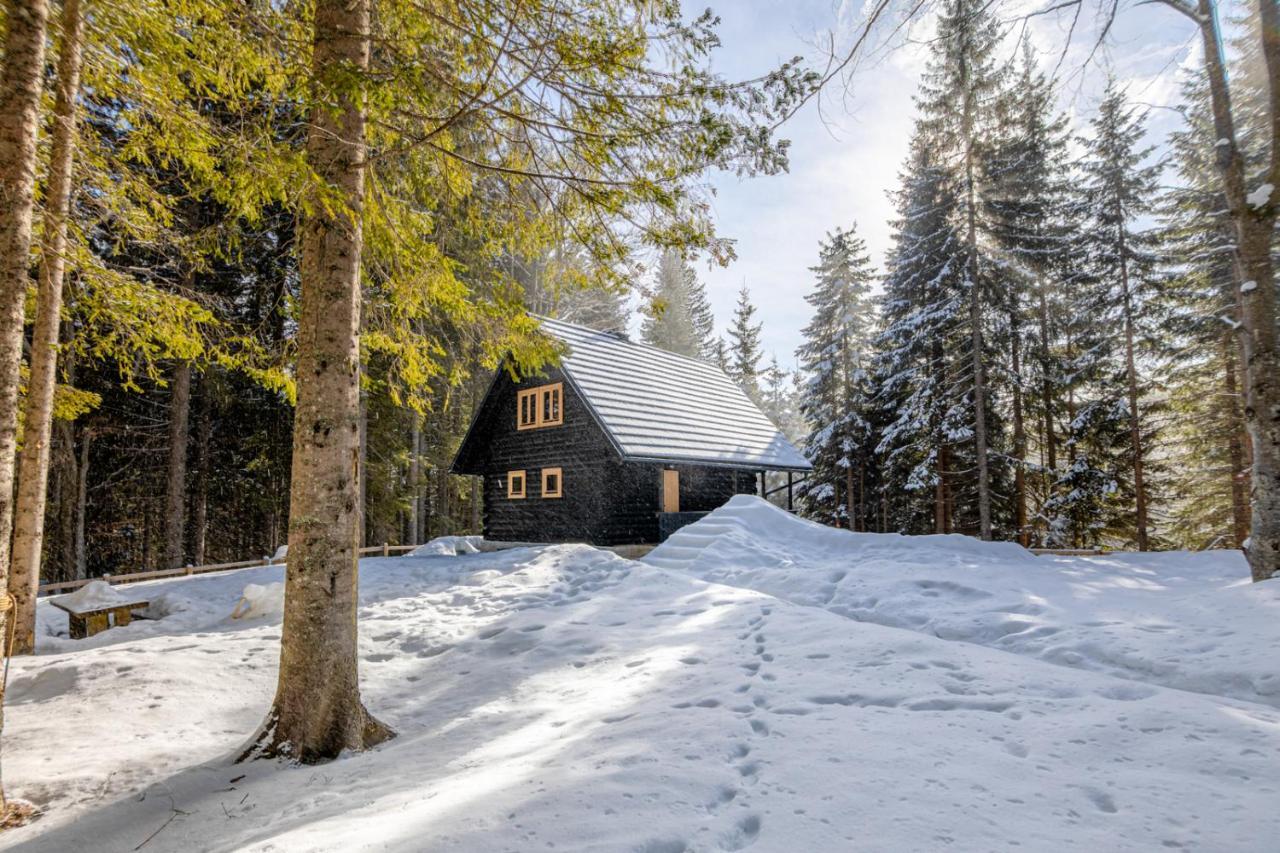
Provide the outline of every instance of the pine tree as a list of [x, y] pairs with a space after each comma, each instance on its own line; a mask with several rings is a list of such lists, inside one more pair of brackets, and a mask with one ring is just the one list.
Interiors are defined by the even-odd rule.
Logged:
[[[1063, 293], [1069, 292], [1079, 261], [1069, 223], [1068, 122], [1057, 110], [1055, 86], [1039, 69], [1029, 39], [1024, 39], [1017, 72], [1004, 99], [1002, 136], [990, 169], [995, 183], [988, 210], [1007, 274], [1006, 308], [1009, 318], [1007, 333], [1008, 375], [1013, 434], [1011, 453], [1015, 465], [1014, 524], [1020, 543], [1031, 544], [1033, 515], [1043, 516], [1042, 504], [1049, 498], [1058, 463], [1059, 385], [1062, 375], [1055, 351], [1056, 322]], [[1029, 449], [1033, 440], [1039, 451], [1038, 477], [1028, 477]], [[1038, 485], [1038, 502], [1031, 498]], [[1033, 513], [1032, 502], [1040, 505]]]
[[728, 330], [729, 339], [728, 374], [754, 400], [759, 402], [761, 398], [759, 379], [759, 364], [762, 354], [760, 338], [763, 323], [752, 323], [757, 308], [751, 303], [749, 290], [744, 283], [740, 291], [731, 326]]
[[805, 514], [829, 524], [842, 524], [853, 529], [867, 529], [867, 501], [865, 485], [869, 469], [874, 466], [874, 444], [865, 413], [870, 392], [867, 373], [874, 320], [869, 294], [874, 273], [864, 242], [854, 228], [834, 230], [820, 243], [818, 264], [811, 269], [817, 279], [814, 291], [806, 296], [815, 313], [803, 332], [806, 342], [796, 351], [806, 378], [802, 391], [801, 410], [811, 429], [802, 446], [815, 468], [801, 490]]
[[667, 250], [661, 256], [658, 267], [653, 302], [642, 324], [642, 337], [646, 342], [667, 350], [691, 357], [704, 358], [709, 354], [711, 342], [710, 311], [705, 295], [692, 269], [676, 250]]
[[[1005, 74], [995, 60], [1001, 37], [993, 14], [977, 0], [949, 0], [942, 8], [937, 34], [916, 102], [919, 114], [899, 204], [899, 236], [886, 285], [886, 355], [878, 373], [899, 405], [899, 416], [888, 426], [882, 445], [912, 496], [931, 485], [934, 491], [934, 528], [941, 532], [966, 528], [988, 539], [1006, 525], [999, 497], [1011, 491], [1004, 486], [1003, 431], [996, 412], [994, 345], [1008, 323], [1006, 264], [994, 254], [995, 228], [988, 208], [1000, 189], [998, 166]], [[911, 511], [908, 527], [919, 522], [918, 507]], [[919, 345], [910, 339], [915, 333], [924, 336]]]
[[1139, 373], [1139, 361], [1160, 356], [1157, 343], [1162, 312], [1153, 237], [1140, 229], [1140, 223], [1154, 212], [1160, 165], [1145, 165], [1153, 149], [1142, 146], [1145, 123], [1114, 80], [1110, 80], [1092, 126], [1093, 133], [1087, 141], [1082, 190], [1088, 222], [1085, 238], [1095, 283], [1090, 323], [1113, 330], [1118, 334], [1116, 377], [1122, 384], [1130, 441], [1129, 453], [1134, 501], [1134, 539], [1139, 550], [1147, 550], [1151, 544], [1149, 454], [1151, 421], [1147, 403], [1148, 383]]

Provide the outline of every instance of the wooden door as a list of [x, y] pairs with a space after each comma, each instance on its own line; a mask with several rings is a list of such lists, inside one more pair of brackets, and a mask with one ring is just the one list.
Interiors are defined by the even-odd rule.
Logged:
[[662, 483], [662, 511], [672, 513], [680, 511], [679, 492], [679, 474], [677, 470], [664, 469]]

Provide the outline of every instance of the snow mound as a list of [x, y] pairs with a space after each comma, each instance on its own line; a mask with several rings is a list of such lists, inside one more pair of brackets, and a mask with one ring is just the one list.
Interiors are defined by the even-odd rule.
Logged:
[[270, 558], [271, 562], [281, 562], [287, 559], [288, 549], [288, 544], [281, 544], [275, 551]]
[[252, 619], [265, 616], [273, 616], [282, 613], [284, 608], [285, 586], [283, 582], [265, 584], [246, 584], [239, 602], [231, 613], [231, 619]]
[[1252, 584], [1242, 555], [1236, 551], [1117, 554], [1099, 557], [1036, 557], [1014, 543], [990, 543], [959, 535], [910, 536], [848, 532], [807, 522], [753, 496], [737, 496], [724, 506], [674, 534], [645, 558], [647, 563], [724, 584], [758, 590], [798, 604], [821, 608], [843, 617], [991, 647], [1063, 665], [1166, 686], [1280, 706], [1280, 670], [1275, 666], [1274, 649], [1280, 646], [1280, 584]]
[[414, 557], [437, 556], [453, 556], [478, 553], [483, 542], [483, 536], [441, 536], [421, 545], [409, 552], [406, 556]]
[[127, 598], [106, 582], [99, 580], [94, 580], [83, 586], [74, 592], [58, 598], [59, 604], [73, 611], [82, 612], [122, 605], [137, 599]]

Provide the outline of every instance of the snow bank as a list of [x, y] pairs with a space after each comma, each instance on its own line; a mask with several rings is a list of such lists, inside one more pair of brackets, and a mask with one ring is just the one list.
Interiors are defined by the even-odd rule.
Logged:
[[452, 556], [478, 553], [483, 542], [483, 536], [441, 536], [421, 545], [409, 552], [407, 556], [415, 557], [434, 556]]
[[793, 602], [819, 607], [844, 617], [992, 647], [1055, 663], [1166, 686], [1280, 706], [1280, 666], [1276, 666], [1275, 649], [1280, 647], [1280, 584], [1252, 584], [1241, 552], [1118, 554], [1102, 557], [1037, 557], [1013, 543], [989, 543], [961, 535], [905, 537], [897, 534], [856, 533], [824, 527], [795, 517], [754, 496], [737, 496], [723, 507], [678, 532], [644, 558], [649, 564], [687, 572], [707, 580], [759, 590]]
[[[860, 537], [823, 530], [740, 500], [653, 554], [681, 570], [634, 562], [584, 546], [526, 548], [461, 557], [365, 559], [360, 578], [361, 677], [365, 703], [399, 735], [378, 749], [318, 767], [230, 763], [263, 719], [274, 688], [280, 641], [279, 616], [232, 622], [225, 617], [248, 583], [276, 583], [280, 567], [145, 584], [150, 597], [176, 596], [191, 606], [158, 623], [138, 623], [74, 644], [41, 636], [40, 655], [12, 661], [5, 733], [5, 779], [10, 795], [30, 798], [48, 811], [35, 825], [0, 835], [0, 848], [29, 851], [146, 850], [636, 851], [1043, 850], [1119, 851], [1185, 848], [1270, 853], [1280, 835], [1280, 712], [1258, 701], [1163, 688], [1167, 672], [1075, 665], [1001, 637], [975, 642], [934, 635], [994, 618], [1029, 620], [1069, 635], [1087, 621], [1124, 622], [1145, 606], [1145, 627], [1179, 623], [1179, 628], [1133, 635], [1180, 645], [1183, 630], [1223, 649], [1223, 630], [1253, 631], [1260, 648], [1275, 650], [1276, 601], [1272, 592], [1211, 578], [1243, 573], [1243, 567], [1199, 555], [1139, 555], [1085, 562], [1036, 559], [1015, 548], [947, 538]], [[1179, 663], [1183, 673], [1224, 667], [1201, 655]], [[902, 622], [905, 628], [850, 618], [854, 613]], [[1125, 636], [1094, 628], [1103, 648]], [[1006, 609], [1035, 603], [1035, 615]]]

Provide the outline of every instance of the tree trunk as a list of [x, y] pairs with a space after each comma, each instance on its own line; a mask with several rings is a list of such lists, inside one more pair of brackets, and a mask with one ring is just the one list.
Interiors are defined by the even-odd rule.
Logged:
[[161, 568], [179, 568], [184, 564], [185, 514], [191, 378], [191, 366], [189, 361], [181, 361], [174, 367], [171, 383], [168, 460], [164, 517], [164, 546]]
[[[45, 0], [8, 0], [4, 14], [7, 25], [0, 78], [0, 586], [7, 588], [10, 562], [18, 416], [18, 387], [24, 335], [24, 303], [28, 284], [38, 129], [48, 11]], [[8, 611], [0, 618], [0, 630], [4, 630]], [[0, 789], [0, 809], [5, 805]]]
[[1015, 467], [1015, 523], [1018, 542], [1025, 547], [1029, 547], [1029, 536], [1025, 474], [1027, 445], [1023, 413], [1020, 337], [1021, 333], [1016, 313], [1012, 320], [1011, 337], [1011, 363], [1013, 382], [1013, 410], [1014, 444], [1013, 451]]
[[1248, 506], [1244, 450], [1240, 427], [1243, 420], [1240, 410], [1235, 358], [1236, 343], [1233, 335], [1227, 333], [1223, 338], [1224, 380], [1224, 394], [1226, 398], [1230, 484], [1232, 500], [1232, 520], [1233, 546], [1240, 549], [1248, 536]]
[[78, 0], [64, 0], [62, 20], [62, 48], [59, 60], [48, 187], [43, 226], [42, 254], [25, 413], [24, 438], [14, 520], [12, 560], [9, 588], [15, 599], [14, 654], [28, 654], [34, 651], [36, 603], [43, 546], [51, 437], [66, 248], [66, 237], [76, 136], [76, 107], [82, 51], [83, 21]]
[[420, 482], [420, 434], [419, 417], [415, 412], [412, 416], [412, 423], [410, 435], [409, 485], [411, 498], [410, 506], [411, 524], [407, 544], [420, 544], [422, 534], [421, 513], [422, 493]]
[[210, 464], [210, 447], [212, 428], [212, 396], [211, 381], [207, 372], [202, 375], [197, 413], [196, 440], [196, 485], [194, 493], [192, 517], [192, 552], [194, 565], [204, 565], [206, 561], [206, 543], [208, 520], [208, 499]]
[[57, 495], [56, 514], [50, 513], [55, 518], [57, 538], [46, 550], [56, 557], [42, 575], [53, 581], [66, 581], [74, 579], [75, 564], [74, 535], [78, 479], [75, 434], [75, 425], [72, 421], [60, 420], [54, 423], [54, 456], [51, 462], [51, 473], [56, 473], [57, 487], [50, 492]]
[[1280, 10], [1271, 2], [1259, 2], [1262, 46], [1267, 69], [1270, 128], [1270, 161], [1266, 183], [1271, 187], [1260, 204], [1250, 204], [1243, 160], [1236, 135], [1216, 13], [1212, 0], [1197, 0], [1197, 12], [1193, 19], [1201, 33], [1216, 138], [1215, 161], [1236, 238], [1237, 261], [1245, 280], [1237, 290], [1241, 321], [1239, 331], [1244, 360], [1245, 421], [1250, 440], [1253, 463], [1251, 480], [1252, 514], [1247, 553], [1254, 581], [1267, 580], [1280, 571], [1280, 351], [1277, 347], [1274, 272], [1271, 251], [1280, 186]]
[[845, 504], [848, 524], [847, 525], [850, 531], [856, 530], [855, 521], [854, 480], [853, 475], [852, 460], [846, 458], [847, 465], [846, 470], [846, 487]]
[[365, 154], [365, 123], [361, 76], [369, 63], [369, 0], [318, 0], [314, 12], [312, 107], [306, 149], [307, 163], [326, 187], [327, 203], [313, 203], [303, 224], [297, 385], [285, 605], [279, 677], [275, 701], [258, 742], [246, 755], [284, 755], [307, 764], [332, 759], [347, 750], [361, 750], [383, 741], [393, 733], [365, 710], [359, 695], [357, 640], [358, 541], [360, 522], [360, 382], [359, 313]]
[[1139, 408], [1139, 393], [1135, 352], [1135, 327], [1128, 270], [1122, 214], [1118, 218], [1118, 234], [1121, 262], [1121, 283], [1123, 302], [1125, 345], [1125, 358], [1131, 451], [1133, 455], [1137, 546], [1139, 551], [1149, 550], [1147, 508], [1147, 499], [1144, 477], [1144, 453]]
[[82, 430], [79, 455], [75, 526], [75, 579], [87, 578], [86, 518], [90, 455], [93, 433], [89, 428]]

